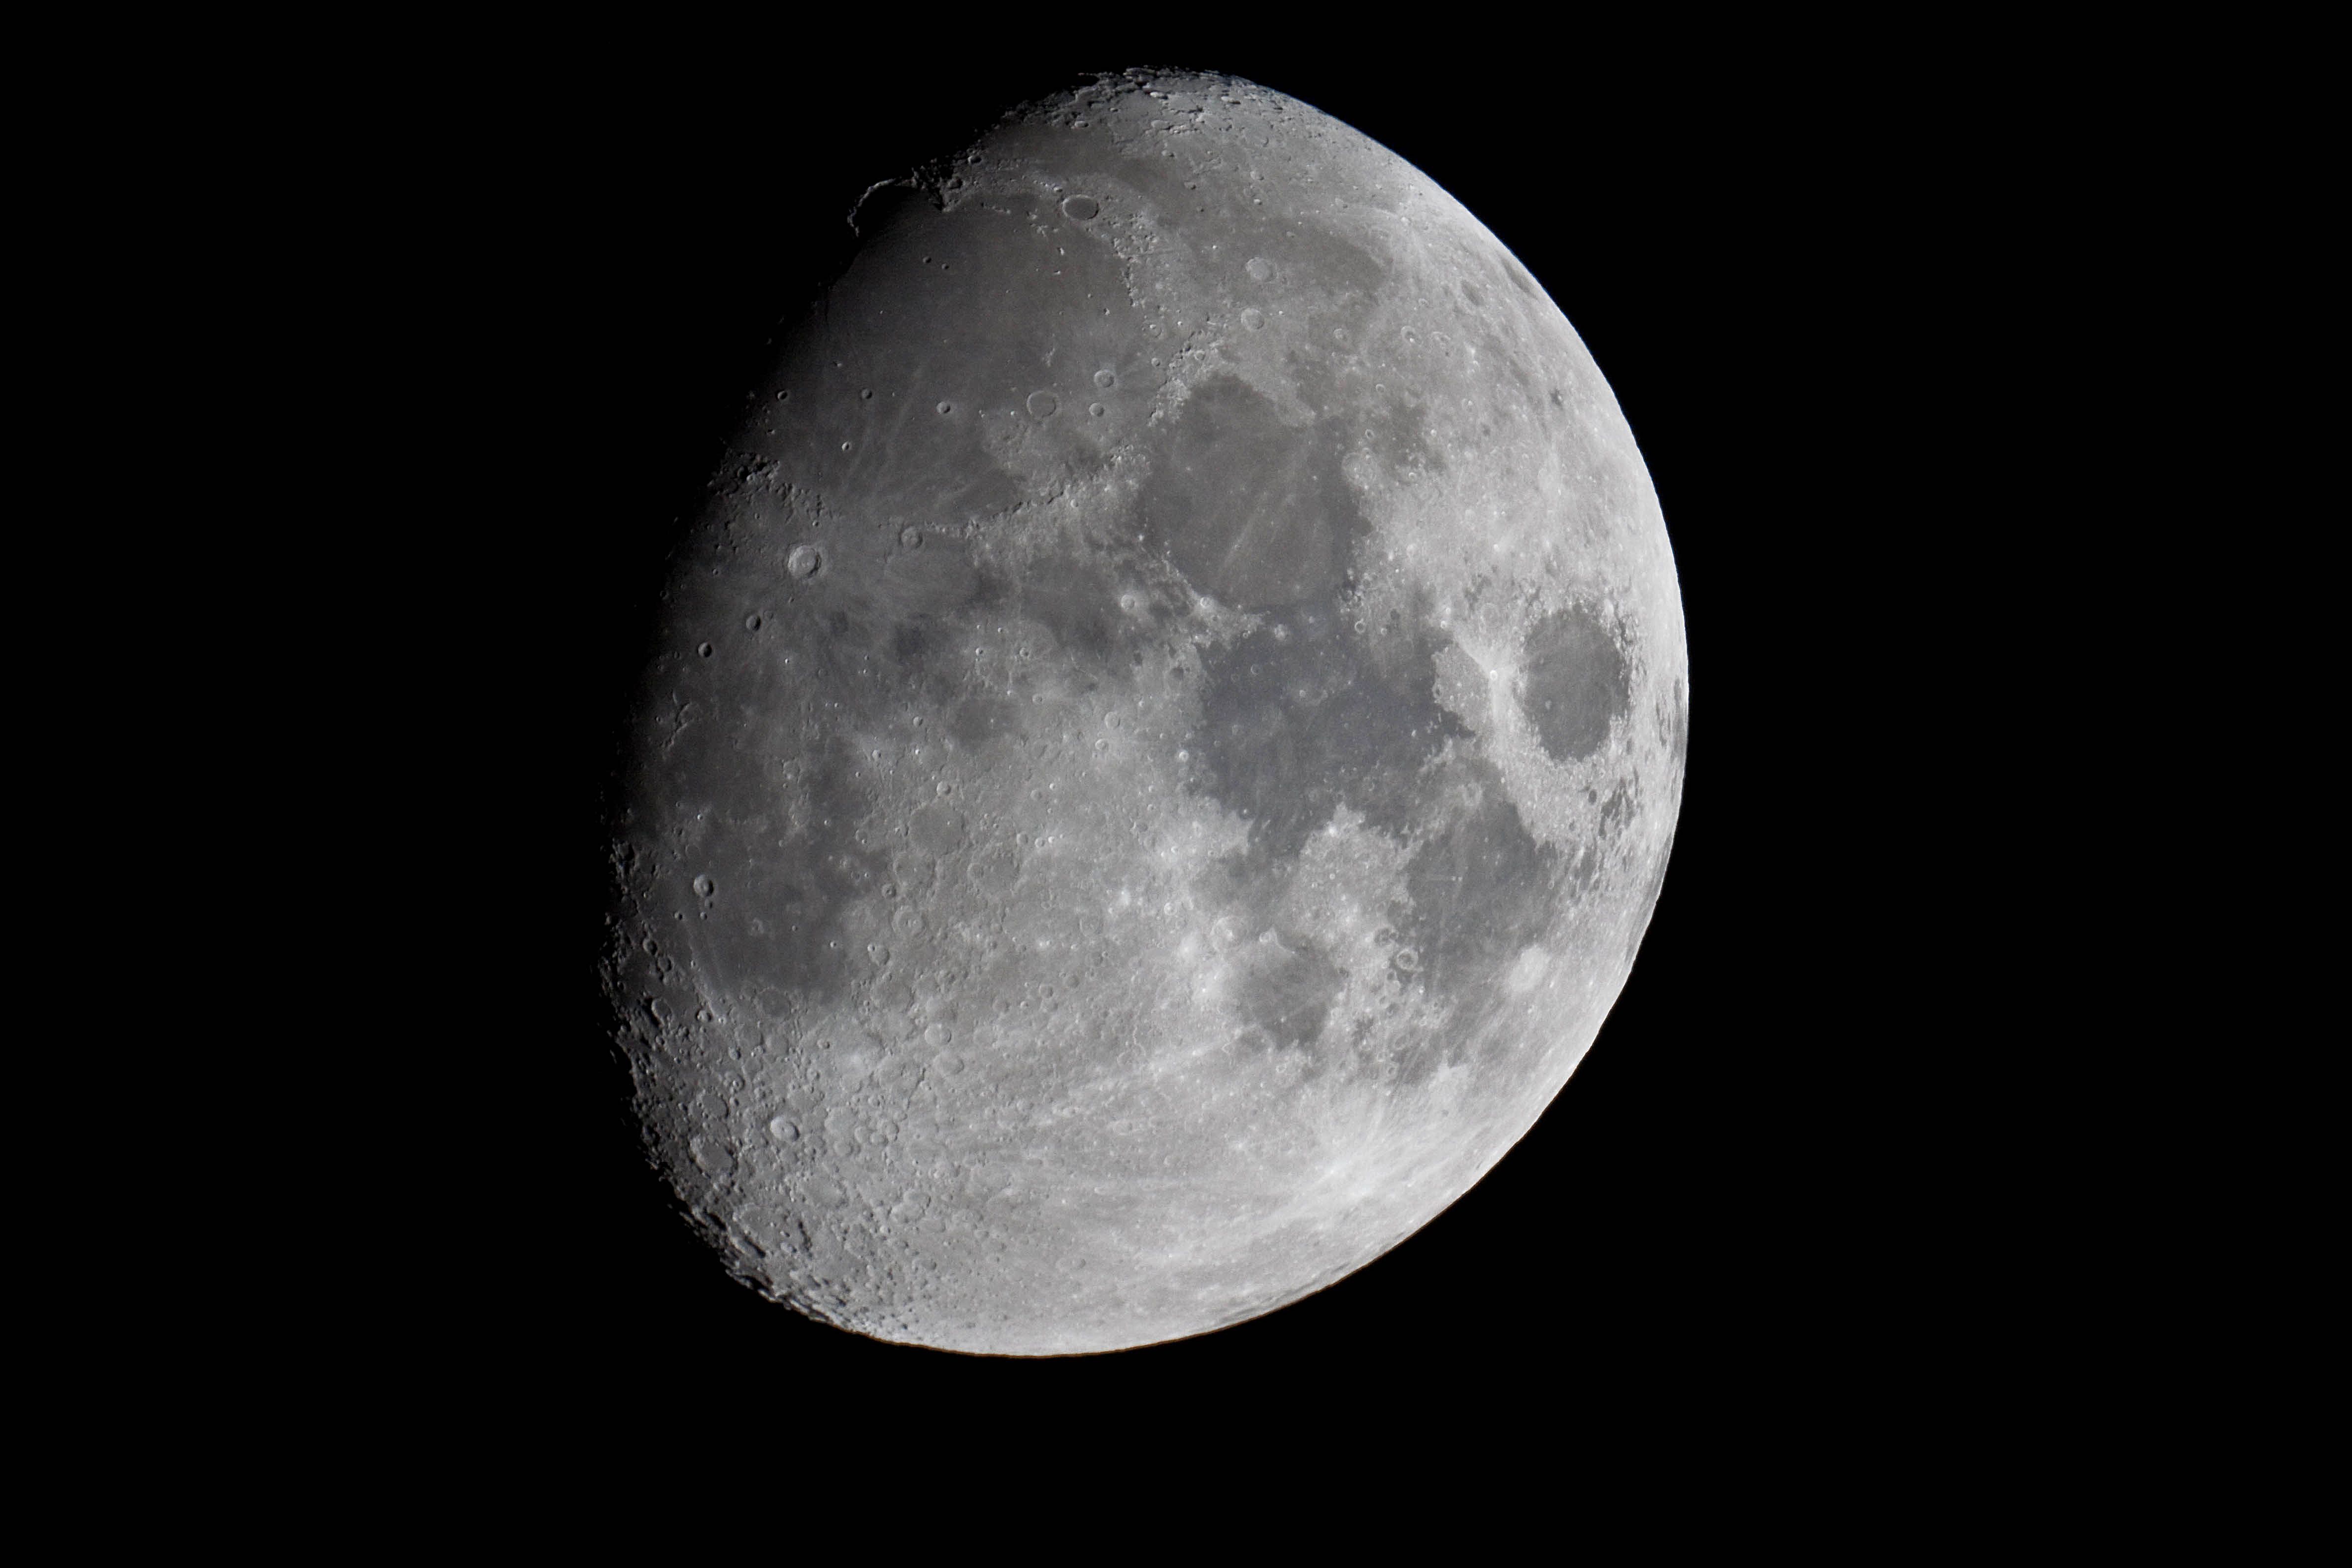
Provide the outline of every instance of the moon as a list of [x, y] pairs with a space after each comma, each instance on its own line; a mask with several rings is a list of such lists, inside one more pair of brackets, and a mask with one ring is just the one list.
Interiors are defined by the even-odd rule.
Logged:
[[1241, 1323], [1331, 1284], [1394, 1247], [1462, 1195], [1524, 1135], [1581, 1060], [1624, 983], [1660, 891], [1681, 798], [1689, 702], [1685, 625], [1664, 515], [1624, 416], [1569, 321], [1495, 237], [1419, 170], [1315, 109], [1234, 77], [1127, 71], [1013, 110], [968, 148], [866, 194], [848, 269], [788, 330], [670, 566], [617, 777], [604, 984], [652, 1161], [732, 1272], [774, 1300], [859, 1334], [962, 1352], [1033, 1356], [1116, 1351]]

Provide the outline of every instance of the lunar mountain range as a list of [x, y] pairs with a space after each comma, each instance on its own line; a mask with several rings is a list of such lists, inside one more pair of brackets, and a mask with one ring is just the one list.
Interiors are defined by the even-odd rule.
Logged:
[[1203, 1332], [1276, 1309], [1369, 1263], [1459, 1198], [1528, 1130], [1584, 1055], [1626, 979], [1666, 870], [1686, 752], [1687, 657], [1675, 566], [1659, 504], [1624, 416], [1569, 321], [1491, 233], [1416, 168], [1315, 109], [1231, 77], [1127, 72], [1013, 110], [965, 151], [866, 194], [848, 269], [793, 324], [670, 567], [619, 773], [604, 983], [654, 1162], [734, 1273], [774, 1300], [860, 1334], [964, 1352], [1034, 1356], [1106, 1351]]

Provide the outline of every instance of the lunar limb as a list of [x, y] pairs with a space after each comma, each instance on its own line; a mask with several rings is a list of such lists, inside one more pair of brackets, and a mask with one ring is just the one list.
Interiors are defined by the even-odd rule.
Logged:
[[1585, 1053], [1625, 980], [1661, 888], [1680, 800], [1687, 721], [1687, 657], [1675, 567], [1656, 496], [1618, 404], [1565, 317], [1494, 237], [1424, 174], [1317, 110], [1231, 77], [1129, 72], [1018, 110], [952, 159], [867, 193], [849, 269], [793, 328], [674, 563], [626, 747], [604, 980], [655, 1163], [739, 1277], [794, 1309], [865, 1335], [967, 1352], [1034, 1355], [1105, 1351], [1203, 1332], [1274, 1310], [1368, 1264], [1463, 1194], [1528, 1131]]

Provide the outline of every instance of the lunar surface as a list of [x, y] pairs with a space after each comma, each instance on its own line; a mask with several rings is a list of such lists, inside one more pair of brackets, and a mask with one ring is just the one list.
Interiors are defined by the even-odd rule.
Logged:
[[1365, 1266], [1464, 1194], [1529, 1128], [1584, 1055], [1625, 980], [1660, 890], [1680, 800], [1688, 710], [1685, 628], [1664, 521], [1625, 418], [1570, 322], [1500, 242], [1425, 175], [1343, 123], [1234, 78], [1128, 72], [1014, 110], [969, 149], [866, 195], [848, 269], [794, 325], [675, 556], [623, 761], [604, 980], [655, 1163], [736, 1275], [782, 1303], [863, 1335], [967, 1352], [1034, 1356], [1105, 1351], [1203, 1332], [1276, 1309]]

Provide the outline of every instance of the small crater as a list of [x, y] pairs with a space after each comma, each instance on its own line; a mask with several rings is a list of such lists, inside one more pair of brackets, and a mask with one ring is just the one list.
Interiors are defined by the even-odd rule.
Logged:
[[1027, 409], [1033, 416], [1042, 419], [1052, 416], [1058, 410], [1058, 399], [1052, 393], [1041, 390], [1031, 394], [1026, 401]]
[[1109, 389], [1116, 384], [1115, 373], [1108, 369], [1102, 369], [1094, 374], [1094, 382], [1099, 388]]
[[1073, 195], [1061, 202], [1061, 209], [1065, 216], [1076, 221], [1090, 221], [1098, 216], [1101, 206], [1097, 199], [1085, 195]]
[[813, 578], [822, 567], [821, 553], [813, 546], [802, 545], [794, 548], [788, 555], [786, 564], [789, 574], [797, 579]]
[[1276, 269], [1271, 262], [1261, 257], [1250, 258], [1245, 265], [1245, 270], [1251, 279], [1261, 283], [1271, 280]]
[[1262, 330], [1265, 324], [1265, 317], [1262, 311], [1255, 308], [1249, 308], [1241, 311], [1241, 321], [1245, 329], [1254, 331]]

